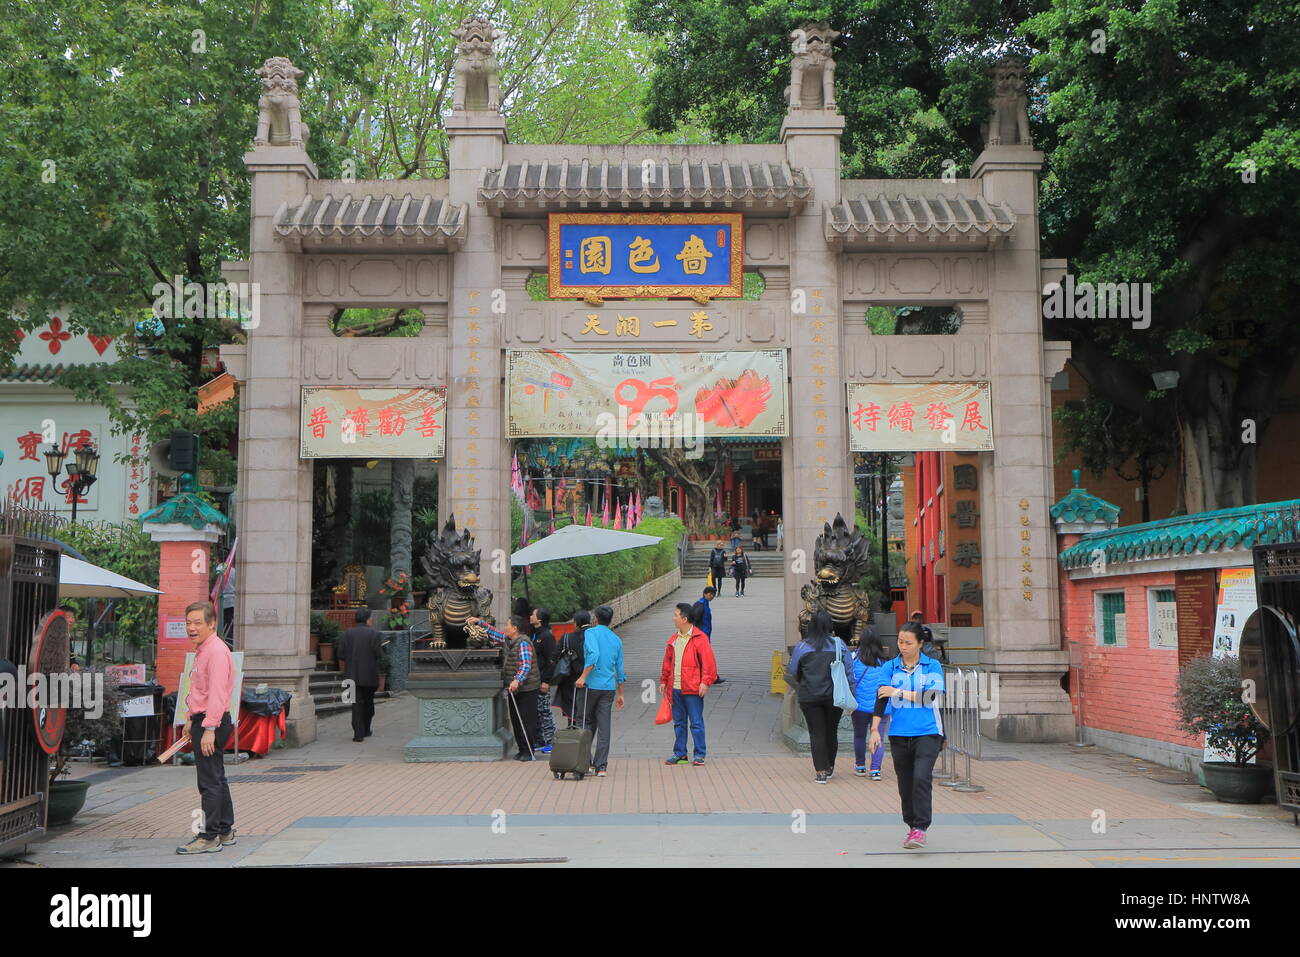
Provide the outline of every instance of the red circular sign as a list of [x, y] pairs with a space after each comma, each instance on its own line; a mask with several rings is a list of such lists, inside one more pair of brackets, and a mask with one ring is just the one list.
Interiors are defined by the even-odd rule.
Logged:
[[[28, 675], [42, 674], [47, 675], [67, 673], [70, 659], [70, 630], [71, 616], [66, 612], [56, 610], [49, 613], [41, 620], [34, 635]], [[48, 754], [53, 755], [58, 751], [63, 736], [67, 712], [63, 708], [33, 707], [32, 711], [38, 744]]]

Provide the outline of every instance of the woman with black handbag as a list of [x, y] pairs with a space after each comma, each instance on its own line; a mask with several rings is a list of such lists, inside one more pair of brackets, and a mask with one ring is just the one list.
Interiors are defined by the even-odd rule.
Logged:
[[592, 614], [587, 611], [577, 611], [573, 617], [575, 630], [562, 636], [559, 641], [550, 684], [556, 689], [556, 698], [567, 721], [567, 728], [574, 728], [575, 683], [584, 668], [585, 651], [583, 633], [592, 623]]

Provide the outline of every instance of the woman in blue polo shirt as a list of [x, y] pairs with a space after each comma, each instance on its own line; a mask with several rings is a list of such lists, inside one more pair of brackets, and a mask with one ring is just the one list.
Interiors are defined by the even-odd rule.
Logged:
[[888, 714], [891, 756], [898, 783], [903, 818], [909, 829], [903, 848], [926, 847], [926, 834], [932, 819], [933, 768], [942, 747], [944, 733], [939, 709], [944, 687], [944, 673], [939, 662], [920, 653], [924, 635], [920, 625], [908, 622], [898, 632], [899, 655], [884, 663], [869, 743], [873, 752], [880, 744], [880, 726], [883, 715]]

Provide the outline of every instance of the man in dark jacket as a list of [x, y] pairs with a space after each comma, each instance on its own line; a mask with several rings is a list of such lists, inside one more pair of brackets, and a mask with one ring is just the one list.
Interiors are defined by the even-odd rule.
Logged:
[[375, 712], [374, 697], [378, 686], [383, 640], [381, 633], [369, 626], [372, 612], [368, 609], [361, 609], [356, 612], [354, 627], [344, 632], [340, 638], [337, 655], [345, 678], [353, 682], [352, 726], [354, 735], [353, 742], [360, 742], [371, 735], [371, 723]]
[[555, 730], [550, 693], [551, 686], [554, 682], [554, 674], [559, 645], [550, 631], [551, 614], [547, 608], [539, 607], [532, 610], [530, 620], [533, 630], [533, 640], [541, 682], [537, 699], [538, 722], [537, 739], [534, 743], [534, 751], [542, 753], [550, 753]]

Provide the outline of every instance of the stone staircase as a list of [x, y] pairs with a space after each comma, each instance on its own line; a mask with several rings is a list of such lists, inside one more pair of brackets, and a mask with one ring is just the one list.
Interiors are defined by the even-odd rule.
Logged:
[[343, 687], [343, 674], [336, 670], [336, 662], [323, 663], [318, 661], [315, 672], [309, 677], [309, 689], [314, 702], [316, 714], [321, 716], [350, 710], [351, 705], [342, 702]]
[[[709, 543], [692, 542], [682, 565], [683, 582], [703, 581], [708, 575], [708, 557], [713, 545]], [[782, 577], [784, 573], [785, 552], [745, 548], [753, 569], [753, 577]], [[728, 571], [730, 568], [730, 549], [728, 548]]]

